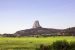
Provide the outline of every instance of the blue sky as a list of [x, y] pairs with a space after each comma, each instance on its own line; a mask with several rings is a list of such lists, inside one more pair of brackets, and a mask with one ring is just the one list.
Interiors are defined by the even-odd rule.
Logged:
[[32, 28], [32, 26], [35, 20], [39, 20], [40, 21], [40, 25], [43, 27], [48, 28], [55, 28], [62, 29], [70, 27], [75, 27], [75, 0], [0, 0], [0, 33], [13, 33], [19, 30], [27, 29]]

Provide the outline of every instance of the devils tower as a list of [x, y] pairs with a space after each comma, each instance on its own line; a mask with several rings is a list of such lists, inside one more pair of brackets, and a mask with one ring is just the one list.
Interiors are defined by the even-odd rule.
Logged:
[[42, 28], [40, 25], [38, 20], [36, 20], [33, 25], [33, 28]]

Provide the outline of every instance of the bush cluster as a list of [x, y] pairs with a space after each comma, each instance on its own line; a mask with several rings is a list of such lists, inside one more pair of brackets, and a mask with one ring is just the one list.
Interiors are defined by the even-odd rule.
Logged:
[[45, 45], [41, 44], [39, 48], [35, 49], [38, 50], [75, 50], [75, 42], [71, 42], [69, 43], [66, 41], [55, 41], [57, 42], [53, 42], [53, 44], [49, 45]]

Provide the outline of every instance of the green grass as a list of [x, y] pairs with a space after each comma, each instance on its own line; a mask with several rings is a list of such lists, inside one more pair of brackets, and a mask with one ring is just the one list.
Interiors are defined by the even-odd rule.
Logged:
[[0, 37], [0, 50], [35, 50], [36, 47], [39, 47], [40, 44], [49, 45], [58, 40], [65, 40], [69, 42], [71, 42], [75, 41], [75, 37], [69, 36], [59, 36], [55, 37], [42, 37], [38, 38], [34, 37]]

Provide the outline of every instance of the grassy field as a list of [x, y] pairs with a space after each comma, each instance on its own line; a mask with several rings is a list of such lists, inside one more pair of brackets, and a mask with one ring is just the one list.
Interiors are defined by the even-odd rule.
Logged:
[[35, 50], [36, 47], [39, 47], [40, 44], [49, 45], [58, 40], [68, 40], [66, 41], [71, 42], [75, 41], [75, 37], [69, 36], [59, 36], [55, 37], [38, 37], [40, 38], [32, 37], [0, 37], [0, 50]]

